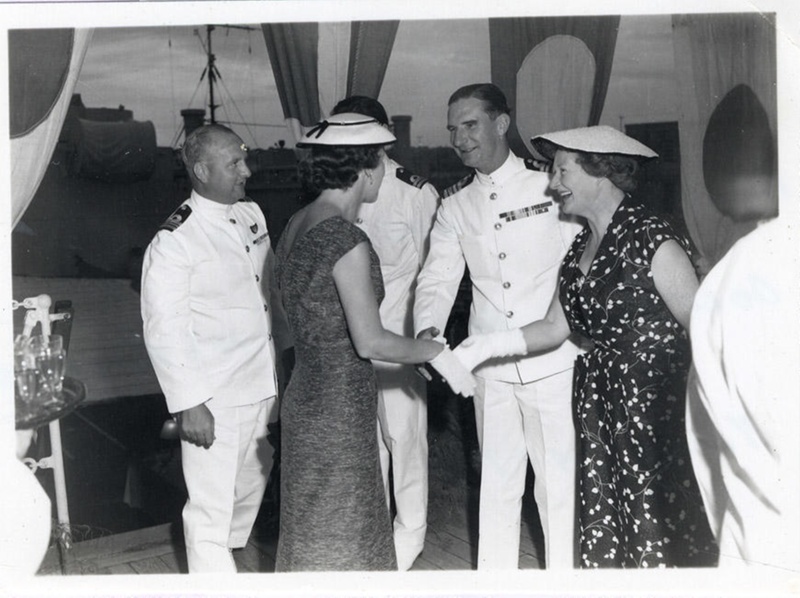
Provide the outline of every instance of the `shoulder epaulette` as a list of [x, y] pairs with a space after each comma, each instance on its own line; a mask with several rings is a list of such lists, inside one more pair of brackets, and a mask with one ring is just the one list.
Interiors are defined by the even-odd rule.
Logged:
[[456, 193], [464, 188], [470, 184], [473, 180], [475, 176], [475, 172], [472, 172], [448, 188], [443, 192], [442, 197], [445, 198], [450, 196]]
[[429, 180], [413, 173], [402, 167], [396, 169], [396, 177], [405, 183], [417, 188], [422, 189]]
[[175, 230], [183, 224], [188, 219], [192, 212], [191, 207], [187, 204], [182, 204], [159, 228], [159, 230], [165, 230], [171, 232]]
[[528, 158], [524, 159], [525, 166], [528, 170], [544, 172], [549, 172], [549, 162]]

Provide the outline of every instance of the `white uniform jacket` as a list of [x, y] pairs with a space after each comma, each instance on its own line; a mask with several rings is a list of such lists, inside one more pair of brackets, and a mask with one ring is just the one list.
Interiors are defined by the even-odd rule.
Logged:
[[270, 281], [271, 249], [265, 218], [257, 204], [246, 199], [229, 206], [211, 201], [193, 192], [190, 198], [180, 206], [160, 229], [145, 253], [142, 280], [142, 312], [145, 344], [166, 400], [169, 411], [175, 413], [212, 399], [217, 406], [241, 406], [276, 396], [275, 363], [267, 288]]
[[691, 316], [691, 337], [695, 376], [687, 394], [687, 431], [693, 466], [711, 524], [720, 548], [720, 567], [744, 562], [796, 569], [800, 564], [800, 512], [798, 498], [800, 491], [800, 443], [796, 429], [800, 420], [800, 315], [800, 276], [798, 266], [799, 247], [796, 220], [783, 216], [762, 225], [738, 241], [707, 275], [696, 295]]
[[355, 223], [368, 235], [375, 250], [379, 257], [385, 290], [385, 297], [380, 306], [381, 321], [386, 329], [406, 337], [413, 334], [413, 296], [417, 277], [428, 251], [428, 240], [438, 204], [438, 192], [426, 179], [412, 174], [390, 158], [384, 157], [386, 170], [376, 203], [362, 203]]
[[[511, 153], [503, 165], [490, 175], [476, 172], [445, 191], [430, 238], [430, 252], [418, 279], [414, 311], [415, 333], [434, 325], [443, 332], [466, 265], [473, 285], [469, 330], [470, 334], [517, 328], [544, 317], [555, 292], [562, 259], [582, 225], [559, 217], [558, 205], [546, 193], [550, 176]], [[579, 348], [569, 340], [554, 350], [522, 358], [491, 360], [475, 371], [485, 378], [515, 383], [528, 383], [571, 368]]]

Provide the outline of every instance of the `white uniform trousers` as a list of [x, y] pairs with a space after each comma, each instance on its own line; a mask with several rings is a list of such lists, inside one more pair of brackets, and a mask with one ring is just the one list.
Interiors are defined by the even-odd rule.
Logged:
[[544, 533], [546, 568], [551, 569], [566, 569], [574, 567], [575, 525], [575, 434], [572, 415], [572, 369], [523, 385], [479, 378], [474, 402], [478, 435], [482, 458], [479, 521], [478, 569], [518, 569], [522, 500], [529, 456], [535, 474], [534, 495]]
[[390, 487], [389, 474], [391, 465], [392, 480], [396, 511], [394, 522], [394, 539], [399, 571], [409, 570], [423, 549], [427, 525], [428, 482], [427, 406], [425, 381], [416, 373], [413, 366], [403, 366], [396, 369], [376, 369], [379, 390], [378, 413], [378, 441], [381, 466], [387, 503], [390, 504]]
[[215, 419], [215, 440], [208, 450], [181, 440], [183, 471], [189, 497], [183, 510], [183, 521], [189, 573], [237, 572], [230, 549], [245, 547], [261, 504], [273, 461], [274, 450], [267, 440], [267, 423], [276, 420], [278, 413], [275, 397], [250, 405], [223, 408], [210, 406]]

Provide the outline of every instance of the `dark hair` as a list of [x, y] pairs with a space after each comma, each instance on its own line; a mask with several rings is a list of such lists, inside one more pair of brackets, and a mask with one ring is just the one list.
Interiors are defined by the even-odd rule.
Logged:
[[346, 190], [354, 184], [362, 170], [376, 168], [380, 162], [380, 148], [376, 146], [312, 146], [305, 157], [299, 162], [298, 169], [299, 178], [305, 196], [309, 201], [317, 198], [322, 191], [329, 189], [339, 189]]
[[625, 192], [633, 192], [637, 186], [636, 176], [640, 163], [639, 159], [629, 155], [615, 154], [595, 153], [572, 150], [565, 150], [576, 153], [576, 162], [588, 175], [599, 178], [608, 178], [616, 187]]
[[230, 128], [217, 124], [201, 126], [194, 130], [186, 139], [181, 149], [181, 156], [185, 166], [191, 175], [194, 164], [202, 161], [206, 158], [209, 147], [213, 146], [216, 140], [224, 136], [229, 136], [240, 139]]
[[464, 86], [456, 90], [450, 97], [448, 101], [448, 107], [459, 100], [473, 98], [483, 101], [485, 112], [487, 112], [493, 120], [501, 114], [510, 114], [511, 110], [508, 105], [506, 97], [499, 87], [491, 83], [477, 83]]
[[336, 104], [331, 113], [332, 115], [344, 113], [356, 113], [368, 116], [374, 118], [380, 123], [385, 126], [389, 126], [389, 120], [385, 109], [380, 102], [373, 98], [367, 96], [355, 95], [343, 99]]

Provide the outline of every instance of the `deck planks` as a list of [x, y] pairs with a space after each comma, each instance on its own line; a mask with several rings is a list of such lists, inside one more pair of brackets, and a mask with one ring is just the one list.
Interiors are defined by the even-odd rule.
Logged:
[[[71, 574], [90, 575], [131, 574], [164, 574], [187, 573], [182, 538], [175, 538], [170, 523], [148, 528], [76, 543], [70, 552]], [[411, 571], [475, 570], [475, 552], [470, 543], [468, 529], [452, 522], [447, 522], [440, 525], [430, 524], [424, 549], [412, 567]], [[234, 558], [240, 573], [272, 573], [275, 569], [276, 537], [254, 534], [245, 548], [234, 551]], [[519, 569], [544, 569], [543, 560], [522, 543], [520, 553]], [[60, 575], [57, 552], [51, 547], [40, 570], [39, 575]]]

